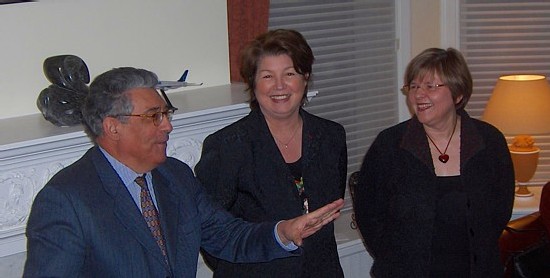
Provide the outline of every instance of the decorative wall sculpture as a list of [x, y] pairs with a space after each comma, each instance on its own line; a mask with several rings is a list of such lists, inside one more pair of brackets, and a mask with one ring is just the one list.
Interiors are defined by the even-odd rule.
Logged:
[[40, 92], [37, 101], [37, 105], [45, 119], [58, 126], [71, 126], [81, 124], [82, 116], [81, 111], [81, 107], [89, 90], [88, 85], [90, 78], [88, 68], [84, 61], [77, 56], [71, 55], [60, 55], [47, 58], [43, 64], [43, 70], [46, 77], [52, 84]]

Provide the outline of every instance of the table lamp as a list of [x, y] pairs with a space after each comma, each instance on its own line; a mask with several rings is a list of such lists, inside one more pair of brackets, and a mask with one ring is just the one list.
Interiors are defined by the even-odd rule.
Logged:
[[537, 168], [540, 149], [534, 145], [534, 141], [531, 135], [550, 133], [550, 86], [544, 75], [506, 75], [499, 77], [485, 110], [482, 118], [496, 127], [505, 135], [515, 135], [514, 141], [509, 146], [513, 162], [517, 188], [516, 197], [526, 197], [534, 195], [527, 187]]

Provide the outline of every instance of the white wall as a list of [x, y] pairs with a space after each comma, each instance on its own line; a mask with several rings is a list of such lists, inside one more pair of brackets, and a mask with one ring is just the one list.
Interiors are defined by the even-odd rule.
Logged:
[[433, 47], [441, 47], [440, 14], [441, 13], [440, 6], [440, 0], [414, 0], [411, 4], [411, 23], [412, 27], [411, 30], [411, 52], [412, 56], [411, 58], [417, 55], [425, 49]]
[[[456, 10], [457, 5], [451, 5], [454, 0], [397, 0], [398, 14], [399, 23], [397, 32], [400, 39], [399, 44], [402, 51], [398, 56], [398, 78], [397, 83], [400, 88], [403, 84], [403, 77], [405, 69], [410, 60], [427, 48], [436, 47], [441, 47], [448, 42], [443, 42], [443, 36], [448, 29], [443, 30], [440, 25], [447, 24], [447, 17], [440, 17], [443, 8], [448, 9], [443, 11], [453, 14]], [[399, 121], [403, 121], [409, 119], [411, 115], [406, 103], [406, 96], [399, 91], [397, 97], [399, 108]], [[411, 51], [406, 53], [402, 52], [407, 49]], [[449, 36], [444, 38], [450, 40]]]
[[188, 82], [204, 82], [203, 87], [229, 84], [229, 75], [226, 0], [164, 0], [160, 1], [142, 0], [40, 0], [36, 2], [4, 5], [0, 5], [0, 39], [2, 47], [0, 51], [0, 119], [39, 113], [36, 102], [39, 93], [50, 84], [46, 79], [42, 70], [43, 61], [48, 57], [65, 54], [72, 54], [81, 57], [87, 64], [92, 78], [113, 67], [130, 66], [145, 68], [156, 72], [162, 80], [176, 80], [185, 69], [190, 69]]

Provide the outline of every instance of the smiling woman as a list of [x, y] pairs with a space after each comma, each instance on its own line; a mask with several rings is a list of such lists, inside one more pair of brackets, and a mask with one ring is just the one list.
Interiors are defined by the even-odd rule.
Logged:
[[500, 277], [503, 273], [497, 250], [498, 237], [510, 217], [513, 205], [514, 173], [511, 158], [503, 135], [493, 126], [470, 117], [464, 109], [472, 93], [472, 79], [467, 65], [460, 52], [454, 49], [429, 48], [416, 56], [407, 67], [404, 80], [407, 101], [414, 113], [411, 119], [388, 128], [379, 134], [365, 155], [353, 199], [357, 224], [368, 250], [375, 259], [372, 268], [373, 276], [410, 277]]
[[[251, 222], [276, 221], [309, 213], [329, 202], [343, 197], [346, 183], [347, 151], [344, 129], [340, 124], [308, 113], [302, 108], [305, 102], [314, 59], [313, 53], [305, 39], [298, 31], [286, 29], [275, 29], [259, 35], [245, 47], [242, 53], [240, 72], [246, 84], [251, 111], [247, 116], [207, 137], [204, 142], [201, 159], [195, 168], [196, 175], [214, 198], [232, 214]], [[343, 277], [334, 234], [334, 224], [331, 223], [310, 238], [305, 239], [303, 246], [303, 256], [279, 259], [266, 263], [232, 264], [219, 260], [207, 260], [214, 270], [214, 277], [288, 277], [291, 272], [293, 277]]]

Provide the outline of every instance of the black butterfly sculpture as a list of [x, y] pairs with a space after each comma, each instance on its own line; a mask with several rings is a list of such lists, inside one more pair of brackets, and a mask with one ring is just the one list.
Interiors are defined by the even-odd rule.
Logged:
[[77, 56], [71, 55], [60, 55], [47, 58], [43, 64], [43, 70], [46, 78], [53, 84], [42, 90], [37, 99], [37, 105], [45, 119], [58, 126], [71, 126], [81, 124], [82, 118], [81, 108], [89, 91], [88, 84], [90, 81], [89, 69], [82, 59]]

